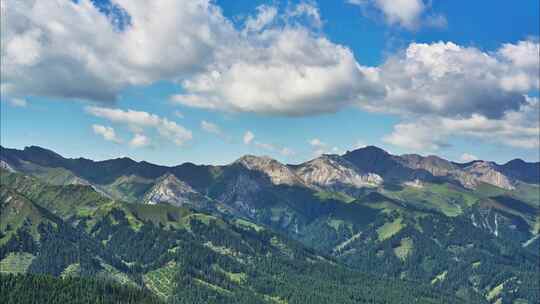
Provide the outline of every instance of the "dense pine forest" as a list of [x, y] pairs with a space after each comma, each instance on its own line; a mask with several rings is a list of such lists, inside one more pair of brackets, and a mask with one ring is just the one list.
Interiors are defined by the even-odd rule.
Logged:
[[0, 286], [2, 303], [9, 304], [60, 304], [64, 303], [85, 304], [115, 304], [124, 303], [159, 304], [163, 302], [154, 295], [147, 291], [110, 282], [93, 278], [87, 278], [71, 277], [62, 279], [46, 275], [27, 275], [0, 275]]

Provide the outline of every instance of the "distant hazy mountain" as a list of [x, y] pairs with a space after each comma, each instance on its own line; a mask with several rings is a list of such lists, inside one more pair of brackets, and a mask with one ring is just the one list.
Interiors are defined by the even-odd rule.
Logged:
[[[98, 273], [110, 265], [123, 272], [112, 257], [125, 250], [121, 242], [108, 249], [106, 240], [128, 234], [115, 225], [123, 223], [138, 232], [148, 222], [164, 229], [195, 229], [188, 222], [194, 219], [212, 227], [229, 227], [231, 235], [243, 234], [236, 225], [253, 227], [257, 231], [275, 231], [288, 240], [294, 239], [313, 251], [315, 261], [318, 255], [330, 258], [354, 270], [394, 279], [420, 282], [437, 288], [465, 302], [537, 303], [539, 298], [537, 268], [540, 252], [540, 164], [515, 160], [502, 165], [480, 160], [462, 164], [449, 161], [436, 156], [392, 155], [377, 147], [370, 146], [340, 155], [324, 155], [301, 164], [289, 165], [267, 157], [245, 156], [226, 166], [197, 165], [189, 163], [169, 167], [123, 158], [95, 162], [87, 159], [68, 159], [44, 148], [32, 147], [21, 150], [1, 148], [2, 185], [12, 193], [29, 200], [39, 209], [58, 217], [70, 227], [75, 227], [106, 244], [104, 249], [95, 249], [101, 266], [91, 271]], [[227, 244], [216, 246], [200, 241], [215, 252], [243, 260], [257, 257], [234, 255], [243, 241], [230, 239]], [[163, 271], [165, 257], [159, 266], [148, 266], [165, 251], [150, 258], [141, 257], [148, 269]], [[199, 277], [196, 278], [225, 290], [237, 290], [224, 283]], [[289, 249], [271, 242], [252, 246], [278, 246], [286, 256]], [[127, 255], [144, 255], [144, 250], [132, 249]], [[31, 220], [30, 231], [40, 225], [38, 220]], [[218, 238], [219, 233], [213, 229], [203, 232]]]

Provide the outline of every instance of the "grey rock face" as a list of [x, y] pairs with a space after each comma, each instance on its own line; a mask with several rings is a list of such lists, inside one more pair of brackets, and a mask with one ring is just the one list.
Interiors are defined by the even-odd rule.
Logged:
[[207, 199], [184, 182], [178, 179], [173, 174], [167, 174], [160, 179], [146, 194], [143, 202], [147, 204], [155, 204], [168, 203], [175, 206], [191, 205], [195, 205], [199, 206], [207, 204]]
[[303, 180], [298, 177], [290, 168], [271, 158], [266, 156], [262, 157], [248, 155], [241, 158], [235, 162], [242, 165], [246, 168], [250, 170], [262, 172], [268, 176], [274, 185], [304, 185]]
[[10, 172], [15, 172], [15, 171], [8, 163], [3, 160], [0, 160], [0, 168], [3, 169], [4, 169]]
[[461, 176], [460, 180], [464, 186], [472, 188], [476, 187], [479, 183], [483, 182], [489, 184], [494, 185], [501, 188], [509, 190], [513, 190], [515, 181], [510, 178], [499, 171], [495, 164], [488, 162], [482, 161], [478, 161], [467, 167], [463, 170], [467, 173]]
[[305, 163], [295, 168], [295, 172], [306, 184], [325, 189], [332, 189], [344, 186], [359, 188], [366, 187], [378, 187], [384, 180], [378, 175], [374, 173], [363, 173], [350, 162], [337, 155], [324, 155], [320, 157]]

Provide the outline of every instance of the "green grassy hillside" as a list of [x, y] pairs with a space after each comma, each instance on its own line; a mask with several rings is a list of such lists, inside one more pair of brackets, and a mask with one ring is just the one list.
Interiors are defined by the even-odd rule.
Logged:
[[[7, 214], [14, 202], [21, 201], [17, 205], [26, 206], [18, 214], [24, 218], [22, 225], [16, 216], [6, 217], [1, 230], [6, 241], [0, 247], [0, 262], [3, 272], [35, 274], [42, 273], [64, 278], [69, 281], [46, 281], [51, 285], [52, 299], [59, 299], [72, 292], [70, 286], [78, 286], [77, 278], [90, 276], [118, 284], [147, 290], [161, 300], [177, 303], [307, 303], [430, 303], [466, 303], [451, 295], [422, 284], [382, 278], [348, 269], [334, 260], [306, 248], [300, 243], [244, 220], [231, 220], [187, 209], [163, 205], [135, 205], [111, 200], [103, 197], [89, 187], [59, 186], [46, 185], [36, 180], [15, 174], [2, 179], [2, 215]], [[99, 296], [102, 291], [91, 288], [85, 291], [90, 298], [94, 296], [106, 299], [119, 293], [129, 304], [130, 294], [136, 294], [138, 289], [118, 291], [108, 287], [112, 294]], [[41, 286], [30, 277], [21, 277], [2, 284], [14, 284], [21, 287], [8, 295], [10, 299], [30, 286]], [[67, 286], [60, 292], [55, 291], [66, 282]]]

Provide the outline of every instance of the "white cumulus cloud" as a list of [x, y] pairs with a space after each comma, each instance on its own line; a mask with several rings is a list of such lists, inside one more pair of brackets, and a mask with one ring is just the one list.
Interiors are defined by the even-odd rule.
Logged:
[[10, 98], [12, 99], [8, 99], [7, 102], [8, 104], [14, 107], [23, 107], [21, 108], [27, 107], [28, 103], [26, 99], [22, 98]]
[[253, 16], [248, 16], [245, 22], [244, 29], [244, 34], [251, 32], [257, 32], [261, 30], [273, 22], [276, 18], [278, 11], [276, 7], [267, 5], [262, 5], [257, 7], [257, 15]]
[[[508, 56], [499, 56], [510, 45], [506, 45], [497, 53], [487, 53], [473, 47], [463, 47], [450, 42], [439, 42], [430, 44], [413, 43], [402, 53], [392, 56], [382, 65], [374, 71], [376, 80], [385, 86], [386, 94], [378, 98], [363, 101], [359, 104], [366, 109], [401, 114], [435, 114], [445, 116], [467, 116], [478, 114], [491, 118], [501, 117], [506, 111], [519, 109], [520, 106], [526, 103], [525, 94], [534, 89], [538, 89], [539, 77], [537, 72], [540, 65], [538, 55], [526, 65], [518, 64]], [[529, 44], [519, 43], [511, 46], [518, 49], [528, 48], [526, 51], [530, 57]], [[538, 42], [534, 45], [538, 50]], [[511, 84], [515, 81], [520, 85]]]
[[260, 36], [254, 37], [252, 42], [239, 51], [225, 63], [206, 73], [203, 73], [183, 82], [185, 93], [173, 96], [171, 101], [188, 106], [232, 112], [249, 112], [276, 115], [298, 116], [334, 112], [345, 106], [352, 104], [359, 95], [372, 94], [376, 91], [362, 84], [367, 82], [366, 77], [357, 64], [351, 51], [347, 48], [332, 43], [324, 37], [316, 36], [303, 28], [285, 28], [281, 30], [270, 29]]
[[[1, 0], [1, 51], [0, 91], [6, 100], [36, 96], [93, 100], [111, 105], [123, 89], [129, 86], [146, 85], [162, 80], [171, 81], [179, 85], [182, 93], [170, 97], [173, 102], [193, 107], [229, 112], [242, 112], [286, 116], [301, 116], [335, 112], [353, 105], [372, 111], [394, 114], [403, 119], [385, 139], [389, 143], [421, 149], [437, 149], [447, 144], [448, 130], [453, 129], [459, 134], [514, 146], [534, 148], [538, 146], [531, 131], [537, 131], [537, 120], [527, 119], [519, 122], [515, 117], [534, 117], [538, 108], [526, 97], [539, 89], [539, 42], [531, 39], [502, 45], [497, 50], [489, 51], [450, 42], [412, 43], [404, 50], [390, 56], [379, 66], [362, 66], [348, 47], [333, 42], [322, 32], [323, 22], [315, 2], [307, 1], [281, 9], [276, 5], [263, 5], [236, 28], [222, 13], [221, 8], [212, 0], [163, 0], [149, 1], [115, 0], [113, 4], [122, 12], [121, 16], [105, 15], [90, 0], [70, 1]], [[432, 11], [429, 0], [348, 0], [354, 4], [372, 7], [379, 11], [388, 22], [411, 30], [428, 23], [444, 27], [446, 18]], [[98, 107], [88, 107], [89, 113], [129, 127], [134, 134], [141, 134], [147, 128], [155, 129], [161, 136], [181, 145], [192, 138], [191, 132], [173, 121], [145, 112]], [[494, 127], [498, 132], [484, 131], [466, 123]], [[427, 129], [434, 123], [439, 123], [431, 137]], [[409, 132], [418, 136], [407, 141], [403, 138]]]
[[45, 1], [23, 0], [19, 1], [1, 0], [2, 90], [4, 94], [17, 95], [23, 94], [95, 100], [105, 102], [114, 101], [122, 89], [129, 85], [149, 84], [161, 79], [174, 81], [202, 70], [216, 58], [217, 52], [228, 44], [236, 34], [230, 22], [222, 16], [220, 9], [206, 0], [173, 0], [145, 1], [117, 0], [113, 3], [129, 17], [130, 23], [120, 30], [113, 16], [105, 16], [90, 0], [70, 1], [57, 0]]
[[93, 132], [98, 135], [101, 135], [105, 140], [117, 143], [121, 143], [123, 141], [119, 138], [118, 138], [114, 129], [114, 128], [106, 126], [95, 124], [93, 125], [92, 126]]
[[222, 132], [221, 128], [217, 125], [213, 123], [203, 120], [200, 124], [201, 129], [205, 131], [206, 132], [218, 135], [221, 135], [222, 133]]
[[243, 140], [244, 144], [249, 145], [254, 144], [252, 145], [256, 147], [259, 149], [264, 150], [268, 152], [272, 152], [277, 153], [283, 156], [291, 156], [296, 155], [295, 151], [287, 147], [282, 147], [277, 145], [255, 140], [255, 136], [253, 132], [251, 131], [246, 131], [243, 137]]
[[[237, 30], [212, 0], [177, 0], [139, 1], [118, 0], [113, 3], [125, 14], [125, 18], [104, 15], [90, 0], [64, 1], [2, 0], [2, 63], [1, 88], [3, 93], [11, 96], [32, 95], [94, 100], [111, 103], [126, 86], [147, 85], [162, 79], [179, 83], [185, 93], [172, 97], [174, 101], [195, 107], [240, 112], [252, 112], [280, 115], [301, 115], [333, 112], [347, 105], [364, 92], [362, 84], [365, 77], [349, 48], [331, 42], [318, 29], [322, 24], [318, 8], [310, 2], [302, 2], [280, 13], [276, 6], [260, 6], [255, 16], [248, 17], [243, 28]], [[117, 24], [124, 19], [129, 20], [121, 29]]]
[[385, 63], [373, 70], [376, 81], [384, 84], [387, 92], [384, 96], [358, 103], [362, 108], [371, 111], [395, 114], [402, 117], [403, 121], [394, 126], [394, 131], [383, 139], [387, 143], [421, 152], [427, 150], [436, 150], [448, 145], [449, 135], [472, 137], [488, 142], [523, 148], [534, 149], [538, 147], [538, 99], [529, 97], [529, 93], [539, 90], [540, 81], [538, 72], [540, 68], [539, 43], [529, 40], [511, 44], [504, 44], [494, 52], [485, 52], [473, 47], [465, 47], [450, 43], [412, 44], [403, 52], [390, 57]]
[[255, 137], [254, 133], [250, 131], [246, 131], [243, 137], [243, 140], [244, 144], [250, 144], [252, 142]]
[[319, 148], [327, 146], [327, 144], [323, 142], [318, 138], [314, 138], [310, 140], [309, 139], [309, 143], [312, 147]]
[[155, 129], [160, 136], [167, 139], [180, 146], [184, 144], [192, 139], [192, 132], [174, 122], [169, 120], [166, 118], [162, 118], [157, 115], [142, 111], [136, 111], [130, 109], [126, 110], [109, 108], [90, 106], [92, 107], [86, 107], [86, 111], [90, 114], [94, 116], [106, 119], [112, 122], [128, 126], [131, 130], [140, 135], [137, 142], [147, 142], [142, 140], [142, 136], [141, 131], [146, 128], [150, 128]]
[[150, 140], [147, 136], [143, 135], [145, 134], [135, 133], [133, 138], [132, 139], [129, 143], [129, 145], [135, 148], [138, 148], [147, 146], [150, 144]]
[[322, 141], [318, 138], [314, 138], [308, 141], [308, 142], [311, 147], [314, 156], [319, 156], [323, 154], [339, 154], [343, 153], [343, 150], [336, 146], [330, 146], [325, 142]]
[[400, 26], [409, 30], [415, 30], [422, 26], [441, 27], [447, 27], [447, 21], [444, 15], [429, 12], [431, 8], [430, 2], [425, 2], [422, 0], [346, 0], [347, 3], [360, 6], [367, 9], [373, 9], [380, 13], [388, 24]]
[[463, 136], [486, 142], [500, 144], [519, 148], [534, 149], [540, 148], [540, 122], [538, 118], [540, 114], [538, 98], [526, 98], [527, 103], [521, 106], [518, 110], [508, 111], [501, 118], [491, 119], [476, 113], [469, 117], [453, 118], [437, 116], [429, 116], [413, 121], [400, 123], [395, 126], [392, 133], [382, 139], [386, 142], [398, 146], [418, 151], [429, 150], [433, 151], [449, 145], [448, 139], [453, 136]]
[[467, 153], [463, 153], [460, 157], [460, 161], [464, 162], [465, 163], [470, 162], [476, 160], [478, 160], [478, 157], [472, 154]]

